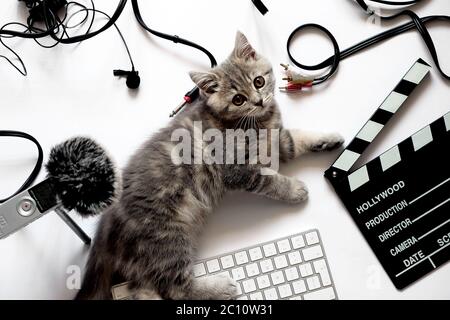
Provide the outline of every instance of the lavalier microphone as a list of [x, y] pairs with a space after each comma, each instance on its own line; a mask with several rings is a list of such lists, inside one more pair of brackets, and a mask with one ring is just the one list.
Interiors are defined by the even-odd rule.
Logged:
[[118, 70], [114, 70], [113, 72], [114, 76], [124, 77], [125, 75], [126, 79], [126, 84], [128, 88], [132, 89], [136, 89], [139, 87], [140, 83], [140, 79], [139, 72], [134, 70], [130, 71]]

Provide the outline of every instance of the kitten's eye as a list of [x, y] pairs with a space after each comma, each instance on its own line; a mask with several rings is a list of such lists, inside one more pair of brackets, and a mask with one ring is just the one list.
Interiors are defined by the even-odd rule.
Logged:
[[233, 104], [237, 106], [241, 106], [243, 103], [247, 101], [247, 98], [244, 96], [240, 94], [238, 94], [234, 96], [232, 100]]
[[260, 76], [259, 76], [254, 79], [254, 84], [255, 88], [259, 89], [263, 87], [264, 87], [265, 83], [265, 81], [264, 77]]

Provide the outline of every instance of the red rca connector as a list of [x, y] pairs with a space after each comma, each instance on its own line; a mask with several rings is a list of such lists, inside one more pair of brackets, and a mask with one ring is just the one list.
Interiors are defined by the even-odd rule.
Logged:
[[280, 90], [283, 90], [289, 92], [300, 91], [304, 88], [311, 88], [312, 86], [312, 82], [303, 84], [295, 83], [288, 83], [288, 85], [283, 87], [279, 87]]

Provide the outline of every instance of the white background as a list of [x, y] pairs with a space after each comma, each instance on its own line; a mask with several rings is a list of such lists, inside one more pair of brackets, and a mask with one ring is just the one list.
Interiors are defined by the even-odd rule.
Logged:
[[[117, 32], [113, 29], [79, 45], [62, 45], [50, 50], [40, 48], [31, 40], [7, 40], [23, 57], [29, 72], [28, 77], [23, 77], [0, 59], [0, 128], [25, 131], [35, 136], [41, 143], [47, 156], [52, 146], [76, 135], [87, 135], [97, 140], [112, 154], [119, 167], [123, 167], [129, 157], [144, 140], [169, 121], [168, 115], [192, 85], [187, 73], [191, 70], [206, 70], [210, 63], [202, 53], [151, 36], [141, 30], [133, 17], [130, 2], [118, 22], [126, 38], [142, 78], [140, 90], [134, 93], [126, 88], [125, 81], [112, 77], [112, 69], [129, 69], [129, 62]], [[321, 232], [339, 297], [343, 299], [450, 299], [450, 265], [446, 265], [401, 292], [396, 290], [323, 174], [338, 155], [334, 153], [307, 156], [283, 168], [281, 172], [305, 180], [310, 190], [310, 200], [301, 206], [291, 206], [247, 194], [230, 194], [220, 208], [211, 218], [203, 239], [202, 257], [217, 254], [315, 228]], [[233, 47], [236, 30], [243, 30], [257, 50], [272, 61], [281, 81], [279, 63], [288, 61], [285, 46], [288, 35], [298, 25], [311, 22], [322, 24], [334, 33], [342, 49], [405, 21], [401, 19], [389, 24], [374, 24], [367, 21], [367, 17], [351, 0], [264, 0], [270, 11], [264, 18], [249, 1], [236, 0], [220, 1], [203, 0], [179, 1], [140, 1], [143, 16], [147, 23], [156, 29], [193, 40], [209, 49], [219, 61], [227, 57]], [[343, 61], [336, 76], [326, 84], [309, 93], [292, 96], [277, 93], [286, 127], [340, 132], [349, 142], [417, 58], [421, 57], [434, 66], [418, 32], [409, 32]], [[66, 287], [68, 267], [74, 265], [84, 266], [87, 250], [80, 241], [53, 212], [0, 243], [0, 299], [71, 299], [76, 293]], [[416, 92], [367, 155], [372, 158], [450, 110], [449, 99], [449, 86], [434, 69], [432, 75]], [[7, 196], [16, 190], [30, 172], [36, 159], [35, 149], [31, 143], [15, 139], [0, 138], [0, 196]], [[327, 39], [310, 33], [296, 40], [294, 47], [295, 56], [305, 63], [317, 63], [328, 57], [332, 51]], [[429, 24], [444, 70], [450, 71], [450, 49], [448, 24]], [[2, 1], [0, 24], [26, 18], [24, 7], [16, 1]], [[429, 0], [413, 9], [421, 16], [432, 14], [450, 14], [450, 2], [446, 0]], [[112, 14], [117, 1], [95, 0], [96, 6]], [[92, 231], [95, 220], [85, 220], [82, 225]], [[45, 177], [44, 169], [38, 181]], [[0, 53], [8, 53], [0, 47]]]

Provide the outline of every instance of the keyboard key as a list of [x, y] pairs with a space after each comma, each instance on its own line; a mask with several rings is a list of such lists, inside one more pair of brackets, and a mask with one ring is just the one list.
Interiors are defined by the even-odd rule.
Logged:
[[243, 289], [245, 293], [248, 293], [256, 291], [256, 285], [253, 279], [250, 279], [242, 282]]
[[312, 275], [313, 273], [313, 271], [310, 263], [306, 263], [299, 266], [300, 272], [302, 276], [302, 277], [306, 277]]
[[246, 266], [246, 269], [248, 277], [253, 277], [259, 274], [260, 273], [259, 270], [258, 265], [256, 263], [252, 263], [252, 264]]
[[310, 293], [308, 293], [303, 296], [305, 300], [332, 300], [336, 298], [334, 291], [332, 287], [326, 287], [328, 288], [318, 290]]
[[316, 261], [313, 263], [315, 272], [320, 274], [323, 286], [326, 286], [331, 285], [331, 278], [327, 268], [326, 261], [323, 259]]
[[288, 299], [291, 300], [302, 300], [302, 298], [299, 294], [298, 296], [294, 296]]
[[228, 271], [225, 271], [223, 272], [218, 273], [215, 275], [222, 276], [230, 277], [230, 273]]
[[318, 235], [316, 231], [314, 231], [305, 235], [306, 240], [308, 245], [313, 245], [319, 243], [319, 239]]
[[224, 269], [228, 269], [229, 268], [234, 267], [234, 263], [233, 258], [231, 255], [228, 255], [221, 258], [221, 262]]
[[268, 275], [264, 275], [257, 278], [258, 288], [260, 289], [264, 289], [270, 287], [270, 281]]
[[245, 278], [245, 273], [243, 268], [241, 267], [237, 268], [232, 270], [232, 278], [236, 281], [237, 281], [241, 280]]
[[309, 247], [302, 250], [303, 256], [306, 262], [307, 261], [308, 261], [322, 257], [323, 257], [323, 253], [320, 245], [314, 245], [316, 246]]
[[219, 261], [216, 259], [215, 259], [207, 262], [207, 268], [209, 273], [211, 273], [219, 271], [220, 269]]
[[246, 252], [244, 251], [243, 251], [235, 254], [236, 263], [239, 265], [240, 265], [244, 264], [248, 262], [248, 257]]
[[280, 296], [280, 298], [286, 298], [292, 296], [293, 293], [292, 292], [291, 286], [288, 284], [284, 284], [286, 285], [279, 286], [278, 288]]
[[277, 292], [275, 288], [271, 288], [269, 289], [264, 291], [264, 293], [266, 300], [278, 300], [278, 296]]
[[304, 280], [299, 280], [292, 283], [292, 284], [295, 294], [299, 294], [307, 291], [306, 286]]
[[300, 264], [302, 261], [302, 259], [299, 251], [295, 251], [290, 253], [289, 252], [288, 256], [290, 264], [293, 265]]
[[274, 258], [275, 265], [277, 269], [279, 269], [287, 267], [288, 265], [285, 254], [281, 256], [278, 256]]
[[291, 250], [291, 247], [288, 239], [284, 240], [282, 240], [277, 242], [278, 251], [281, 253], [283, 253], [287, 252]]
[[263, 273], [265, 273], [273, 271], [274, 269], [272, 261], [269, 259], [267, 259], [260, 262], [261, 269]]
[[236, 299], [238, 300], [249, 300], [247, 296], [242, 296], [238, 298]]
[[320, 288], [321, 284], [318, 276], [314, 276], [307, 278], [307, 283], [309, 290], [314, 290]]
[[261, 292], [257, 292], [250, 295], [250, 300], [263, 300], [263, 296]]
[[285, 270], [286, 278], [289, 281], [295, 280], [299, 278], [299, 275], [296, 267], [293, 267]]
[[261, 248], [257, 247], [249, 250], [250, 258], [252, 261], [256, 261], [261, 259], [263, 258], [263, 254], [262, 253]]
[[241, 286], [238, 282], [237, 284], [237, 294], [238, 296], [243, 294]]
[[270, 257], [276, 255], [277, 253], [275, 246], [272, 242], [271, 244], [264, 245], [263, 248], [264, 252], [266, 257]]
[[271, 274], [272, 282], [275, 285], [281, 284], [281, 283], [285, 282], [285, 280], [282, 271], [278, 271]]
[[205, 275], [206, 275], [206, 271], [205, 267], [203, 263], [199, 263], [201, 264], [196, 264], [193, 269], [194, 271], [194, 275], [195, 277], [199, 277]]
[[298, 249], [304, 247], [305, 245], [305, 243], [302, 235], [301, 235], [294, 237], [291, 239], [293, 246], [294, 249]]

